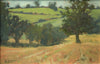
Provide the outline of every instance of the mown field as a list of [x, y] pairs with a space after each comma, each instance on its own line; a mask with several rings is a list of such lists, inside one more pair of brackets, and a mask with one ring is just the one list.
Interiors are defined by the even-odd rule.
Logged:
[[[37, 48], [32, 47], [20, 48], [22, 47], [17, 48], [1, 46], [0, 52], [1, 50], [1, 57], [0, 55], [1, 60], [1, 64], [100, 64], [100, 34], [96, 35], [98, 34], [91, 34], [93, 35], [86, 34], [82, 34], [84, 35], [80, 35], [80, 38], [82, 42], [82, 44], [76, 44], [75, 41], [75, 35], [72, 35], [65, 39], [65, 40], [62, 44], [51, 46], [45, 46], [35, 47]], [[24, 40], [20, 40], [20, 44], [22, 41]], [[11, 41], [10, 39], [9, 42]]]

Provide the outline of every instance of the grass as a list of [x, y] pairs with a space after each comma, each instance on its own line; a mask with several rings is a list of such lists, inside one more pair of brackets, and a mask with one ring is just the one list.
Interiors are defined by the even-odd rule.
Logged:
[[100, 9], [94, 9], [91, 14], [93, 18], [94, 17], [96, 19], [100, 18]]
[[59, 10], [60, 11], [63, 11], [63, 9], [58, 8], [58, 11], [55, 11], [49, 8], [26, 8], [22, 9], [21, 8], [17, 9], [9, 9], [9, 11], [18, 11], [29, 12], [36, 13], [34, 12], [38, 13], [42, 13], [54, 15], [56, 14], [60, 14]]
[[[41, 26], [44, 24], [49, 23], [54, 24], [52, 25], [56, 27], [61, 26], [62, 22], [62, 21], [61, 17], [60, 19], [61, 15], [58, 16], [54, 14], [60, 14], [60, 11], [63, 11], [63, 9], [58, 8], [58, 11], [55, 11], [49, 8], [26, 8], [24, 9], [9, 9], [9, 11], [18, 11], [29, 12], [36, 13], [34, 12], [38, 13], [51, 14], [49, 15], [33, 15], [25, 14], [15, 13], [11, 13], [11, 15], [18, 15], [21, 19], [22, 20], [28, 20], [29, 22], [30, 23], [37, 22], [41, 19], [46, 19], [45, 20], [47, 21], [40, 23], [37, 24]], [[58, 18], [56, 19], [51, 19], [49, 18]], [[50, 19], [50, 20], [46, 20], [47, 18], [48, 19]]]
[[62, 25], [62, 18], [57, 18], [59, 19], [49, 20], [45, 22], [39, 23], [37, 24], [41, 26], [44, 24], [51, 23], [54, 27], [58, 27]]
[[[9, 11], [18, 11], [29, 12], [36, 13], [34, 12], [38, 13], [51, 14], [49, 15], [35, 15], [25, 14], [15, 13], [11, 13], [11, 15], [18, 15], [21, 19], [22, 20], [28, 20], [29, 23], [32, 23], [37, 22], [41, 19], [47, 20], [44, 22], [38, 23], [38, 25], [42, 26], [43, 24], [50, 23], [55, 27], [58, 27], [62, 25], [62, 19], [61, 17], [60, 19], [61, 15], [58, 16], [54, 14], [60, 14], [59, 10], [60, 11], [65, 11], [63, 9], [59, 9], [58, 7], [58, 11], [55, 11], [49, 8], [27, 8], [23, 9], [19, 8], [20, 9], [9, 9]], [[94, 9], [91, 14], [92, 16], [93, 17], [95, 18], [93, 19], [98, 19], [100, 16], [100, 9]], [[51, 18], [58, 18], [56, 19], [49, 19]]]
[[11, 13], [11, 15], [15, 15], [19, 16], [21, 20], [28, 20], [29, 23], [37, 22], [41, 19], [45, 19], [44, 20], [52, 18], [60, 18], [62, 16], [50, 15], [35, 15], [25, 14], [15, 13]]
[[[84, 35], [80, 35], [80, 38], [82, 42], [82, 44], [76, 44], [75, 41], [75, 35], [72, 35], [65, 39], [66, 40], [62, 43], [64, 44], [62, 44], [51, 46], [45, 47], [47, 46], [42, 46], [34, 48], [35, 47], [26, 47], [20, 48], [22, 47], [17, 48], [1, 46], [1, 56], [0, 58], [2, 58], [1, 60], [1, 64], [26, 64], [24, 63], [29, 64], [72, 64], [76, 63], [83, 64], [81, 63], [90, 64], [96, 64], [100, 63], [100, 59], [99, 61], [100, 57], [99, 58], [100, 51], [99, 53], [100, 49], [100, 34], [82, 34]], [[85, 58], [84, 61], [82, 59], [83, 57]], [[22, 42], [21, 40], [20, 44]], [[84, 56], [82, 56], [83, 54]], [[24, 41], [23, 42], [24, 44]]]
[[[98, 34], [99, 35], [94, 34], [90, 35], [92, 34], [86, 34], [84, 35], [79, 35], [81, 42], [86, 43], [100, 43], [100, 35]], [[70, 37], [69, 35], [69, 38], [65, 39], [69, 42], [74, 42], [75, 44], [75, 35], [71, 35]]]

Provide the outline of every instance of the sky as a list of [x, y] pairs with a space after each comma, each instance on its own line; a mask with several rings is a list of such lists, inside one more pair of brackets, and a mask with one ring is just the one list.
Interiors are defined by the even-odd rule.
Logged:
[[[30, 6], [35, 6], [34, 1], [31, 0], [27, 1], [22, 0], [24, 1], [18, 0], [20, 1], [16, 0], [18, 1], [9, 0], [5, 0], [5, 2], [9, 2], [10, 4], [9, 5], [10, 7], [14, 7], [19, 4], [21, 7], [24, 7], [28, 4], [32, 5]], [[56, 5], [57, 7], [62, 6], [62, 7], [69, 6], [70, 6], [70, 3], [67, 1], [60, 0], [62, 1], [58, 0], [60, 1], [52, 1], [48, 0], [50, 1], [43, 0], [45, 1], [40, 1], [40, 6], [48, 6], [48, 3], [51, 2], [56, 2], [57, 4]], [[91, 1], [90, 3], [95, 5], [96, 7], [99, 6], [100, 6], [100, 0], [93, 0], [95, 1]]]

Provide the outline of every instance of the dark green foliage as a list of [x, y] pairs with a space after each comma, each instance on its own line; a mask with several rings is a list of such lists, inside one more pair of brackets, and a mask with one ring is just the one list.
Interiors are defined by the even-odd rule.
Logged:
[[63, 9], [63, 7], [61, 5], [59, 8]]
[[99, 7], [98, 5], [96, 9], [100, 9], [100, 5]]
[[0, 1], [0, 9], [1, 7], [0, 13], [0, 17], [1, 21], [0, 19], [1, 24], [0, 33], [2, 43], [3, 42], [8, 40], [9, 31], [8, 26], [8, 21], [9, 13], [7, 8], [6, 3], [4, 3]]
[[5, 42], [1, 43], [2, 46], [6, 46], [13, 47], [38, 47], [40, 45], [33, 43], [30, 44], [26, 43], [19, 43], [19, 44], [7, 42]]
[[30, 24], [27, 28], [26, 32], [25, 32], [27, 39], [29, 39], [30, 44], [32, 44], [32, 41], [35, 40], [38, 42], [38, 45], [47, 45], [45, 46], [50, 45], [55, 45], [61, 43], [61, 41], [63, 41], [66, 36], [64, 33], [65, 32], [59, 31], [59, 28], [53, 28], [52, 24], [44, 24], [43, 27], [40, 27], [37, 25]]
[[94, 26], [94, 22], [93, 19], [89, 14], [94, 7], [93, 5], [88, 5], [90, 4], [86, 1], [81, 0], [83, 1], [81, 1], [79, 0], [76, 0], [69, 2], [73, 5], [71, 7], [67, 7], [65, 8], [66, 10], [67, 11], [62, 14], [65, 16], [66, 16], [63, 21], [64, 23], [62, 28], [65, 33], [70, 35], [71, 34], [75, 34], [76, 36], [76, 42], [79, 43], [80, 43], [79, 36], [79, 34], [83, 33], [86, 32], [84, 33], [91, 31], [92, 30]]
[[[0, 13], [1, 17], [0, 15], [1, 21], [1, 31], [0, 35], [3, 42], [2, 45], [11, 46], [15, 46], [13, 47], [18, 46], [24, 47], [29, 46], [38, 46], [39, 44], [46, 45], [53, 45], [58, 44], [62, 41], [64, 40], [65, 36], [65, 34], [61, 31], [59, 31], [59, 28], [53, 28], [52, 24], [46, 24], [42, 27], [40, 27], [40, 26], [28, 23], [27, 24], [27, 19], [26, 21], [24, 20], [19, 20], [21, 19], [17, 16], [16, 15], [12, 16], [7, 13], [9, 13], [5, 3], [1, 3], [0, 1], [0, 6], [2, 9], [1, 8]], [[26, 36], [29, 40], [31, 44], [25, 44], [19, 43], [19, 40], [23, 34], [24, 32]], [[8, 43], [7, 41], [9, 36], [15, 39], [15, 43]], [[38, 45], [31, 42], [35, 40], [36, 40], [38, 43]], [[17, 4], [16, 8], [20, 8], [19, 4], [18, 6]], [[44, 20], [39, 20], [42, 21], [46, 21]], [[7, 42], [4, 42], [5, 41]]]
[[52, 25], [50, 24], [44, 24], [43, 26], [42, 35], [43, 37], [41, 39], [41, 44], [44, 45], [50, 45], [52, 42], [51, 38], [52, 39], [51, 31], [52, 29]]
[[16, 8], [21, 8], [21, 6], [19, 4], [14, 7]]
[[25, 32], [27, 25], [27, 21], [22, 20], [21, 22], [18, 16], [13, 16], [13, 17], [9, 15], [9, 13], [7, 7], [5, 3], [0, 2], [0, 6], [2, 9], [0, 11], [1, 16], [0, 14], [1, 22], [1, 33], [0, 34], [2, 42], [7, 42], [9, 36], [11, 36], [15, 39], [16, 43], [19, 43], [19, 40], [23, 33], [24, 32]]
[[29, 38], [29, 43], [31, 44], [33, 40], [35, 40], [39, 42], [39, 41], [41, 38], [41, 27], [37, 26], [38, 25], [29, 24], [29, 25], [26, 30], [25, 33], [28, 40]]
[[88, 33], [92, 34], [90, 33], [100, 34], [100, 17], [95, 21], [94, 26], [94, 27], [91, 32]]
[[54, 10], [55, 11], [57, 11], [56, 2], [49, 2], [49, 3], [48, 7]]
[[52, 45], [53, 45], [61, 43], [61, 41], [63, 41], [66, 37], [65, 33], [61, 31], [60, 30], [57, 26], [56, 28], [53, 28], [51, 33], [52, 33], [53, 42]]
[[42, 33], [41, 44], [44, 45], [53, 45], [61, 43], [61, 41], [63, 41], [66, 36], [65, 35], [62, 31], [59, 31], [59, 28], [53, 28], [52, 24], [45, 24], [43, 27]]
[[40, 4], [39, 0], [36, 0], [34, 3], [37, 8], [38, 6], [39, 8]]
[[28, 4], [27, 3], [26, 8], [31, 8], [30, 4]]
[[9, 2], [8, 3], [7, 1], [6, 6], [9, 7]]
[[11, 36], [14, 38], [16, 43], [19, 43], [19, 40], [21, 36], [22, 36], [26, 29], [28, 24], [27, 21], [22, 20], [21, 22], [18, 16], [13, 16], [12, 19], [9, 20], [9, 23], [10, 35]]

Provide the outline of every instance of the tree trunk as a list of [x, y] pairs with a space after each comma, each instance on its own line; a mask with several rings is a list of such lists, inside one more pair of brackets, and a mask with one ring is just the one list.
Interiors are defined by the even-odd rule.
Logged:
[[38, 45], [40, 45], [41, 40], [38, 40]]
[[80, 39], [79, 38], [79, 33], [76, 33], [76, 43], [81, 43]]
[[19, 39], [15, 39], [15, 43], [18, 44], [19, 44]]
[[32, 44], [32, 42], [33, 41], [29, 40], [29, 44]]

